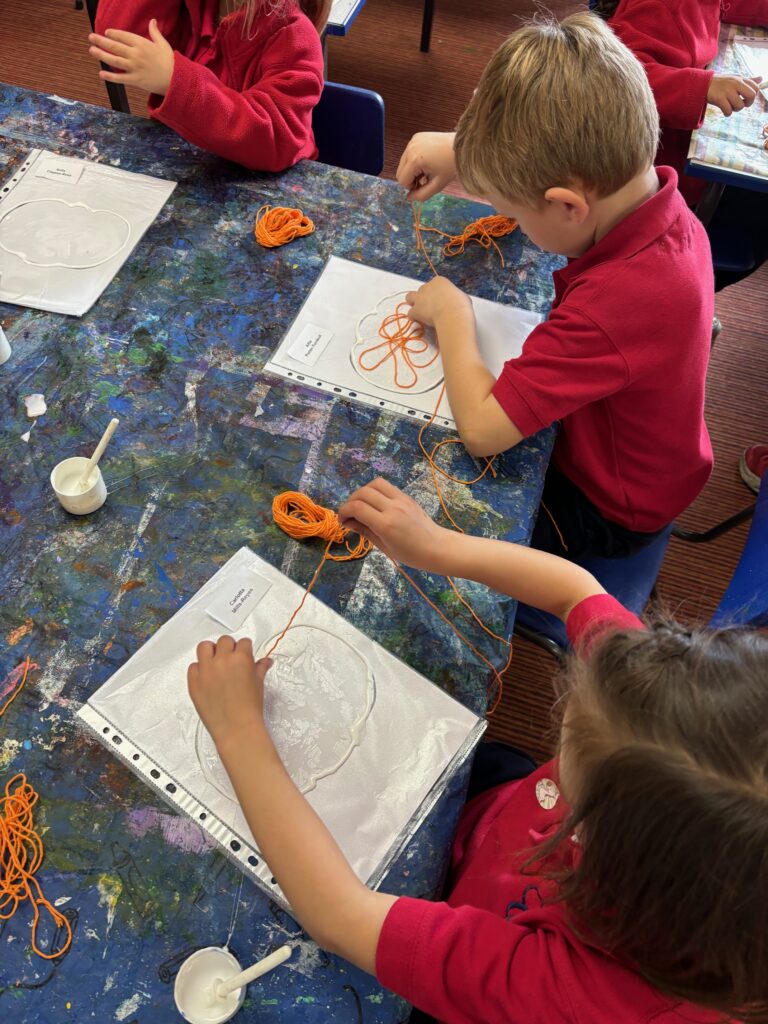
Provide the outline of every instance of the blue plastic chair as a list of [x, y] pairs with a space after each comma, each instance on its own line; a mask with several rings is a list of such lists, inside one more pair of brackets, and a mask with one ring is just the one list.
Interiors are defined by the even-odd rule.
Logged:
[[757, 627], [768, 626], [768, 473], [763, 478], [752, 518], [752, 522], [741, 557], [730, 582], [711, 620], [711, 626], [744, 625]]
[[[635, 614], [640, 615], [646, 606], [656, 581], [673, 530], [671, 525], [652, 542], [635, 554], [622, 558], [612, 558], [587, 557], [573, 560], [594, 576], [608, 592]], [[564, 623], [558, 617], [520, 603], [517, 611], [514, 632], [546, 649], [560, 660], [568, 645]]]
[[313, 113], [313, 130], [319, 153], [318, 161], [349, 170], [375, 175], [380, 173], [384, 164], [384, 103], [382, 97], [373, 91], [343, 84], [326, 82], [320, 100]]

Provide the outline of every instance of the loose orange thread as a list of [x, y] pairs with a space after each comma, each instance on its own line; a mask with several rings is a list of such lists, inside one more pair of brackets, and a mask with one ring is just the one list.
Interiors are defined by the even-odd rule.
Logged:
[[[423, 325], [409, 318], [407, 314], [409, 307], [407, 303], [401, 301], [396, 308], [395, 312], [387, 316], [380, 326], [378, 333], [383, 340], [361, 351], [358, 355], [358, 364], [363, 371], [371, 372], [379, 368], [385, 362], [391, 358], [393, 365], [393, 376], [395, 386], [402, 389], [409, 389], [415, 386], [418, 381], [418, 371], [427, 368], [435, 362], [439, 354], [437, 350], [424, 362], [417, 361], [417, 357], [429, 351], [429, 343], [426, 338]], [[410, 383], [402, 383], [399, 378], [401, 360], [411, 375]], [[364, 358], [373, 353], [377, 361], [367, 365]]]
[[[287, 633], [303, 606], [307, 596], [311, 591], [326, 561], [344, 562], [364, 557], [374, 547], [365, 537], [359, 537], [357, 544], [352, 547], [347, 539], [351, 531], [342, 526], [335, 512], [317, 504], [300, 492], [287, 491], [277, 495], [273, 500], [272, 509], [274, 522], [286, 533], [294, 539], [318, 538], [327, 541], [325, 551], [301, 600], [285, 628], [272, 645], [266, 656], [270, 657]], [[346, 554], [331, 555], [330, 550], [334, 544], [345, 544]]]
[[[43, 842], [34, 827], [33, 808], [38, 800], [38, 794], [28, 782], [24, 774], [18, 773], [6, 784], [4, 797], [0, 799], [0, 920], [10, 920], [25, 900], [29, 900], [33, 908], [33, 920], [31, 938], [32, 949], [40, 957], [47, 960], [55, 959], [67, 951], [72, 941], [72, 931], [69, 921], [45, 897], [35, 875], [43, 860], [44, 854]], [[47, 911], [58, 928], [63, 928], [66, 933], [64, 944], [50, 953], [43, 952], [37, 945], [37, 932], [40, 916], [40, 907]]]
[[[353, 547], [347, 538], [351, 531], [342, 526], [335, 512], [317, 504], [299, 492], [285, 492], [274, 497], [272, 509], [275, 522], [286, 533], [294, 539], [320, 538], [328, 543], [299, 605], [293, 613], [288, 623], [267, 653], [267, 657], [271, 656], [290, 628], [304, 605], [307, 596], [312, 590], [326, 561], [348, 561], [364, 557], [372, 550], [373, 546], [369, 540], [361, 536]], [[508, 669], [512, 655], [512, 644], [486, 627], [467, 602], [459, 593], [452, 579], [448, 577], [449, 584], [460, 602], [488, 635], [500, 641], [509, 647], [509, 657], [501, 673], [491, 663], [430, 599], [416, 583], [395, 560], [391, 559], [392, 563], [406, 580], [470, 650], [492, 671], [497, 689], [495, 700], [489, 714], [494, 711], [500, 699], [503, 687], [501, 674]], [[346, 554], [333, 555], [329, 552], [333, 544], [345, 544]]]
[[315, 229], [314, 223], [300, 209], [280, 207], [272, 207], [267, 204], [260, 208], [256, 216], [254, 232], [257, 242], [264, 247], [269, 248], [279, 247], [299, 237], [311, 234]]
[[517, 221], [500, 215], [493, 215], [481, 218], [467, 225], [460, 235], [452, 235], [437, 228], [424, 226], [421, 221], [423, 204], [413, 202], [413, 219], [416, 238], [417, 250], [423, 253], [433, 273], [437, 276], [437, 272], [424, 244], [423, 233], [434, 233], [447, 240], [443, 247], [443, 252], [447, 257], [463, 254], [467, 242], [475, 242], [487, 250], [492, 246], [499, 255], [501, 266], [505, 266], [503, 254], [495, 239], [512, 233], [517, 227]]
[[18, 684], [9, 697], [0, 709], [0, 717], [2, 717], [24, 687], [31, 667], [31, 658], [28, 656], [25, 661], [20, 683]]

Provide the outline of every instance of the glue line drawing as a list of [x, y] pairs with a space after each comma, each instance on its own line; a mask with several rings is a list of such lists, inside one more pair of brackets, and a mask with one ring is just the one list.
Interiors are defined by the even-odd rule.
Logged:
[[[114, 258], [127, 246], [131, 236], [131, 223], [122, 215], [110, 210], [93, 208], [81, 201], [71, 203], [59, 198], [27, 199], [0, 215], [0, 248], [31, 266], [44, 268], [89, 269], [100, 266]], [[50, 203], [66, 209], [45, 209]]]
[[368, 384], [372, 382], [383, 391], [400, 394], [404, 391], [419, 394], [434, 390], [442, 383], [444, 377], [434, 331], [406, 318], [405, 312], [401, 309], [407, 292], [401, 291], [384, 296], [371, 311], [360, 317], [355, 328], [355, 339], [350, 354], [351, 363], [358, 376]]
[[[368, 661], [342, 638], [320, 627], [295, 625], [288, 630], [273, 658], [273, 665], [265, 681], [265, 721], [276, 746], [294, 781], [302, 793], [309, 793], [323, 780], [337, 773], [360, 744], [376, 698], [375, 680]], [[202, 722], [198, 721], [195, 736], [195, 754], [206, 781], [230, 801], [237, 801], [234, 792], [211, 739]], [[257, 658], [265, 655], [280, 634], [275, 634], [260, 646]]]

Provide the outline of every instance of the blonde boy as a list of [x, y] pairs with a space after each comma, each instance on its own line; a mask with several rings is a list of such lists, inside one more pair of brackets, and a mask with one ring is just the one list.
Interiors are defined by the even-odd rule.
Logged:
[[533, 544], [563, 554], [552, 517], [564, 536], [568, 555], [624, 556], [646, 545], [694, 499], [710, 475], [713, 455], [703, 418], [704, 388], [713, 313], [713, 281], [707, 236], [678, 193], [674, 169], [652, 166], [659, 134], [655, 102], [641, 64], [599, 18], [579, 13], [562, 21], [527, 25], [507, 39], [492, 58], [454, 136], [426, 132], [412, 138], [398, 168], [398, 179], [416, 200], [438, 192], [457, 172], [465, 187], [485, 197], [501, 213], [515, 218], [533, 243], [570, 259], [554, 276], [555, 298], [549, 319], [531, 333], [519, 358], [510, 360], [496, 381], [479, 358], [471, 300], [445, 278], [437, 278], [409, 296], [412, 318], [436, 328], [444, 365], [447, 391], [461, 437], [470, 452], [481, 456], [504, 450], [558, 419], [561, 424], [543, 499], [553, 517], [540, 516]]

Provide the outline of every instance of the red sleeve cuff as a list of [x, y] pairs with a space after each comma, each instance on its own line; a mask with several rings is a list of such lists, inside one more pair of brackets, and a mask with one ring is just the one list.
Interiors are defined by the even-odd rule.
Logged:
[[524, 396], [523, 392], [516, 386], [515, 380], [516, 372], [508, 362], [492, 388], [492, 394], [509, 418], [524, 437], [530, 436], [550, 425], [551, 421], [544, 421], [532, 408]]
[[596, 639], [608, 632], [616, 632], [621, 630], [644, 629], [645, 627], [640, 619], [609, 594], [597, 594], [580, 601], [571, 611], [566, 622], [566, 629], [569, 641], [573, 648], [582, 654], [586, 654]]
[[421, 900], [402, 896], [390, 908], [381, 931], [376, 952], [376, 976], [381, 984], [414, 1004], [418, 999], [418, 983], [415, 977], [417, 965], [419, 961], [418, 952], [424, 928], [435, 905], [426, 900]]

